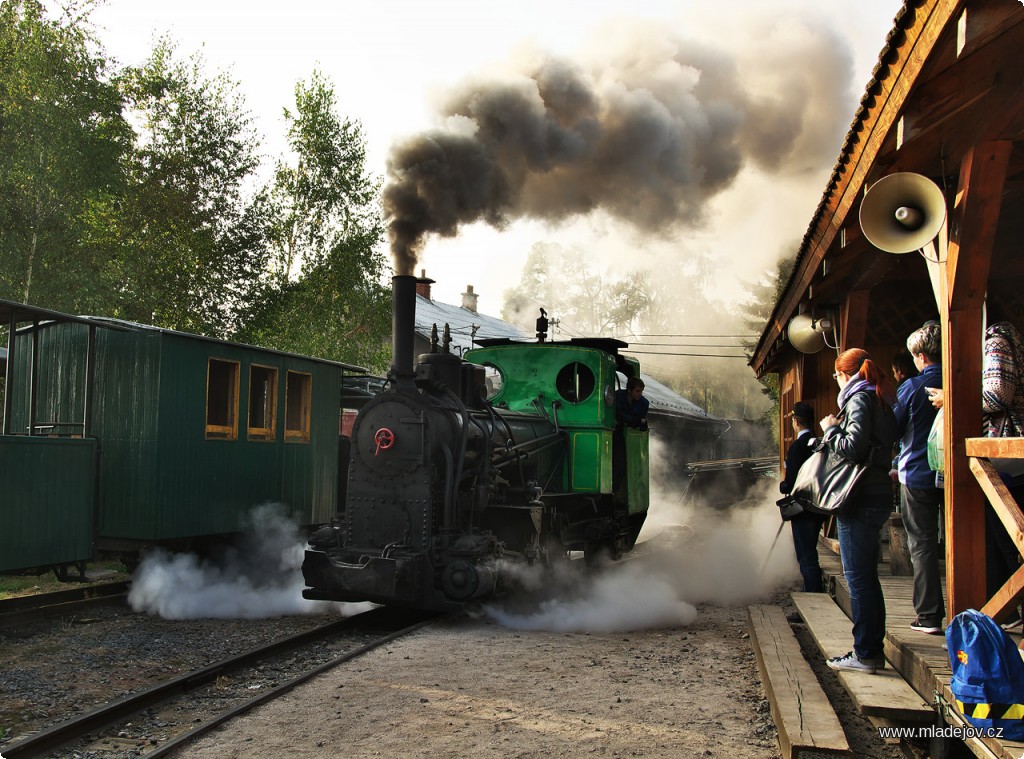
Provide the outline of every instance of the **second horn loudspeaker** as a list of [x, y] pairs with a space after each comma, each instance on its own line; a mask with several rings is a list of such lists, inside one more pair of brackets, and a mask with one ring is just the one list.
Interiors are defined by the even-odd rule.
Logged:
[[887, 176], [872, 185], [865, 195], [860, 208], [860, 226], [865, 236], [875, 247], [890, 253], [900, 254], [919, 250], [936, 237], [945, 221], [946, 213], [945, 199], [940, 188], [928, 178], [916, 173], [903, 172]]
[[788, 325], [787, 336], [791, 344], [799, 351], [806, 354], [816, 353], [824, 348], [826, 343], [820, 321], [816, 320], [807, 314], [800, 314], [793, 317]]

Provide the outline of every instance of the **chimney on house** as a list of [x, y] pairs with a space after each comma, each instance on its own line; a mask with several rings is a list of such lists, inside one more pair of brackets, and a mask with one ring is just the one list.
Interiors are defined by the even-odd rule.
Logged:
[[421, 269], [421, 276], [416, 281], [416, 286], [415, 288], [416, 294], [421, 296], [431, 301], [431, 285], [436, 281], [426, 277], [425, 269]]
[[472, 285], [467, 285], [467, 292], [462, 294], [462, 307], [469, 310], [474, 313], [477, 313], [477, 308], [478, 294], [474, 293]]

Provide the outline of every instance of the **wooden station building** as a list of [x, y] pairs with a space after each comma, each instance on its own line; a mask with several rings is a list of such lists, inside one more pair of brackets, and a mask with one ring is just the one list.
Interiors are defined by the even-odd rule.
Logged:
[[[837, 410], [838, 387], [833, 378], [835, 358], [844, 349], [863, 346], [886, 372], [909, 335], [931, 318], [941, 322], [945, 441], [944, 534], [947, 620], [972, 607], [1000, 620], [1024, 597], [1024, 566], [991, 598], [985, 593], [985, 502], [987, 498], [1024, 555], [1024, 514], [1004, 487], [989, 458], [1024, 458], [1024, 438], [982, 438], [982, 358], [986, 303], [993, 303], [1024, 331], [1024, 3], [1017, 0], [906, 0], [897, 14], [823, 194], [798, 251], [795, 266], [756, 345], [750, 364], [757, 375], [778, 374], [780, 393], [780, 461], [793, 436], [787, 417], [798, 400], [812, 403], [817, 420]], [[912, 609], [905, 577], [882, 578], [890, 613], [885, 657], [920, 697], [919, 707], [934, 704], [949, 724], [964, 724], [949, 694], [950, 663], [941, 638], [906, 630]], [[978, 756], [1019, 757], [1024, 745], [987, 739], [967, 743]], [[837, 605], [843, 606], [841, 569], [831, 579]], [[909, 208], [919, 223], [903, 224], [896, 219], [899, 208]], [[805, 724], [807, 706], [800, 706], [789, 724]], [[782, 741], [788, 755], [796, 755], [796, 739]], [[848, 646], [848, 627], [838, 625], [844, 631], [836, 645]], [[773, 700], [773, 715], [785, 713], [783, 701]]]
[[[1024, 457], [1024, 439], [982, 439], [981, 377], [985, 298], [996, 300], [1024, 330], [1024, 5], [1018, 0], [907, 0], [898, 13], [824, 193], [800, 247], [794, 269], [757, 344], [751, 364], [757, 374], [778, 373], [780, 382], [780, 413], [785, 420], [796, 401], [812, 402], [818, 419], [836, 410], [837, 386], [832, 377], [838, 351], [863, 346], [885, 371], [910, 334], [930, 319], [939, 319], [943, 331], [942, 360], [945, 394], [945, 519], [948, 616], [976, 607], [995, 617], [1024, 593], [1024, 568], [992, 600], [985, 596], [983, 499], [990, 499], [1019, 547], [1024, 551], [1024, 515], [1001, 484], [985, 457]], [[869, 241], [864, 229], [878, 241], [879, 204], [925, 208], [925, 226], [935, 221], [936, 233], [907, 231], [910, 252], [884, 252]], [[816, 327], [822, 332], [817, 352], [798, 351], [799, 333]], [[927, 179], [894, 190], [875, 183], [907, 172]], [[791, 427], [781, 423], [780, 457], [791, 441]], [[936, 196], [941, 209], [924, 207]]]

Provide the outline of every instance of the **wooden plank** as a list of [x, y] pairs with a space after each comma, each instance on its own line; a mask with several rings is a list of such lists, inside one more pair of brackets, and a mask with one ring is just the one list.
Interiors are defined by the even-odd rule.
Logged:
[[[877, 731], [883, 728], [898, 728], [903, 726], [899, 722], [881, 717], [868, 717], [869, 722], [875, 727]], [[886, 737], [882, 739], [886, 745], [897, 746], [901, 745], [901, 739], [897, 737]]]
[[799, 644], [781, 608], [777, 606], [755, 605], [748, 607], [748, 624], [758, 666], [778, 732], [783, 757], [797, 757], [808, 754], [821, 755], [852, 756], [843, 728], [828, 699], [803, 655]]
[[[859, 712], [865, 715], [912, 722], [934, 721], [935, 712], [902, 678], [891, 666], [872, 674], [846, 671], [836, 671], [841, 683], [849, 693]], [[794, 603], [823, 654], [829, 658], [843, 655], [852, 649], [852, 623], [828, 595], [815, 593], [792, 593]]]
[[1024, 553], [1024, 514], [1003, 482], [994, 466], [986, 459], [969, 458], [969, 464], [970, 468], [992, 507], [1009, 534], [1019, 552]]
[[1001, 458], [1024, 458], [1024, 438], [1016, 437], [973, 437], [965, 439], [965, 452], [968, 457]]

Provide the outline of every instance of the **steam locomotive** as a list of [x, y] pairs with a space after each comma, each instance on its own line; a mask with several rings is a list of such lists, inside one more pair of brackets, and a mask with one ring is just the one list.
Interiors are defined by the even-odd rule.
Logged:
[[639, 363], [618, 353], [627, 343], [609, 338], [547, 342], [545, 318], [538, 320], [538, 343], [491, 340], [460, 358], [432, 341], [432, 351], [413, 362], [416, 278], [397, 275], [393, 280], [393, 358], [387, 389], [362, 408], [353, 426], [346, 506], [333, 523], [311, 534], [302, 567], [306, 599], [373, 602], [432, 610], [451, 610], [492, 597], [508, 586], [507, 562], [552, 563], [580, 550], [589, 564], [606, 554], [614, 559], [633, 548], [648, 510], [648, 432], [630, 428], [616, 433], [614, 394], [618, 377], [639, 375]]

